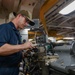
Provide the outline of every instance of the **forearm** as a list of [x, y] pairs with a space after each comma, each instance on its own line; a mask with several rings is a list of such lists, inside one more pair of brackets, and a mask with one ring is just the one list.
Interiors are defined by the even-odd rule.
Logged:
[[16, 45], [4, 44], [4, 45], [0, 47], [0, 55], [5, 56], [5, 55], [9, 55], [20, 51], [24, 49], [23, 46], [24, 45]]

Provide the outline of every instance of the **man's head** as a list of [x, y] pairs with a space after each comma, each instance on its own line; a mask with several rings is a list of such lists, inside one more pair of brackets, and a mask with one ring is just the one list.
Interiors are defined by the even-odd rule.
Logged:
[[18, 22], [17, 25], [22, 29], [26, 26], [28, 25], [26, 24], [30, 24], [32, 26], [35, 24], [31, 19], [28, 11], [22, 10], [16, 13], [13, 14], [17, 17]]

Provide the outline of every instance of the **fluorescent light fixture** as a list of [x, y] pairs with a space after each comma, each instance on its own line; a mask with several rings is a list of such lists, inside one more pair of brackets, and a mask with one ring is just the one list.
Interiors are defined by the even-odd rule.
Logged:
[[62, 39], [74, 39], [74, 37], [65, 37]]
[[28, 28], [29, 29], [24, 29], [27, 31], [31, 30]]
[[64, 41], [63, 40], [59, 40], [55, 43], [64, 43]]
[[34, 39], [29, 39], [29, 41], [32, 41]]
[[56, 38], [52, 37], [49, 37], [47, 38], [53, 42], [56, 42]]
[[75, 1], [74, 1], [71, 3], [60, 11], [59, 13], [65, 15], [66, 15], [74, 11], [75, 9]]

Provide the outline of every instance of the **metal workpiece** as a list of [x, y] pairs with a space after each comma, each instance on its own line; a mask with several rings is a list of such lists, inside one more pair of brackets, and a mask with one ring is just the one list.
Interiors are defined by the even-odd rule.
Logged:
[[59, 58], [59, 56], [57, 55], [47, 55], [42, 58], [45, 60], [45, 65], [48, 66], [51, 64], [49, 63], [56, 62]]

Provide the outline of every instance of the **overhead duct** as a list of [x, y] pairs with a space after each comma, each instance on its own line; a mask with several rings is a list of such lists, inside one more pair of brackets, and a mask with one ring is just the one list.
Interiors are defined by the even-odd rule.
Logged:
[[6, 18], [9, 14], [11, 12], [16, 11], [14, 12], [18, 11], [21, 0], [0, 0], [0, 18]]

